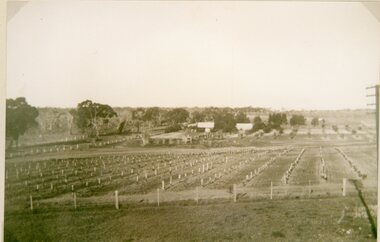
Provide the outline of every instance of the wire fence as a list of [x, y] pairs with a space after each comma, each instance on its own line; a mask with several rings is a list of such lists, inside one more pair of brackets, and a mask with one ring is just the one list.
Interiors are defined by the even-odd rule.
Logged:
[[[67, 144], [45, 145], [39, 145], [38, 147], [22, 148], [21, 150], [10, 152], [6, 152], [6, 158], [22, 157], [27, 156], [38, 154], [52, 153], [69, 152], [75, 150], [85, 150], [91, 148], [98, 148], [110, 145], [112, 145], [124, 142], [130, 139], [131, 138], [127, 138], [123, 137], [124, 138], [118, 138], [110, 140], [94, 142], [93, 144], [85, 143], [79, 143], [73, 144], [67, 143]], [[81, 139], [75, 140], [79, 142], [80, 142], [84, 140], [84, 139], [85, 138]], [[71, 142], [69, 141], [64, 141], [67, 142]]]
[[[213, 203], [236, 202], [241, 202], [263, 200], [300, 199], [308, 199], [338, 197], [352, 197], [357, 196], [358, 192], [353, 184], [348, 179], [343, 179], [341, 184], [333, 184], [329, 183], [316, 185], [310, 184], [306, 186], [284, 185], [275, 186], [272, 182], [268, 187], [251, 188], [251, 187], [238, 186], [235, 184], [231, 185], [229, 189], [211, 189], [199, 187], [190, 190], [178, 191], [169, 191], [159, 188], [146, 194], [121, 194], [116, 190], [101, 196], [92, 196], [86, 197], [74, 192], [65, 194], [61, 196], [46, 199], [42, 199], [37, 195], [30, 195], [24, 201], [21, 206], [13, 207], [13, 210], [36, 210], [40, 211], [49, 210], [57, 210], [94, 209], [111, 208], [116, 209], [134, 207], [150, 207], [170, 205], [182, 206]], [[377, 187], [366, 187], [360, 191], [373, 199], [377, 197]]]

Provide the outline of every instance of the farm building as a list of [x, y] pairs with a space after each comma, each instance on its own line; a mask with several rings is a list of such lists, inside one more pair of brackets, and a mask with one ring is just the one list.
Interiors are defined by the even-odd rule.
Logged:
[[237, 123], [235, 127], [236, 127], [236, 128], [239, 132], [239, 133], [243, 135], [244, 134], [248, 131], [252, 129], [253, 125], [252, 123]]
[[252, 129], [253, 125], [252, 123], [237, 123], [236, 125], [236, 129], [245, 131]]
[[150, 137], [149, 142], [155, 144], [188, 144], [192, 143], [193, 139], [193, 137], [189, 134], [188, 134], [181, 132], [173, 132], [171, 133], [166, 133], [153, 136]]
[[212, 129], [214, 128], [214, 122], [198, 122], [197, 124], [197, 128], [202, 129], [204, 129], [206, 133], [209, 133], [211, 130]]

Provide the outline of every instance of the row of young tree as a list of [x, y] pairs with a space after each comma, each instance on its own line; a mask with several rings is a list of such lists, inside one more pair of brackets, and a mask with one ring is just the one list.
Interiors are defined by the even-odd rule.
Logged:
[[[273, 130], [277, 130], [280, 134], [283, 133], [283, 125], [287, 125], [288, 123], [287, 115], [284, 113], [271, 113], [273, 114], [269, 114], [268, 119], [266, 123], [262, 120], [260, 116], [256, 116], [253, 121], [253, 125], [252, 132], [256, 132], [260, 130], [262, 130], [266, 133], [270, 132]], [[293, 126], [305, 125], [305, 123], [306, 119], [301, 115], [292, 115], [292, 116], [289, 120], [290, 125]]]

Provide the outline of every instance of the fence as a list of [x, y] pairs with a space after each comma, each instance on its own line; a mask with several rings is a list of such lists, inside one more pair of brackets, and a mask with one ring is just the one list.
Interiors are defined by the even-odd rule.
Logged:
[[[23, 156], [33, 155], [37, 154], [52, 153], [64, 152], [76, 150], [81, 150], [98, 147], [103, 147], [109, 145], [120, 143], [121, 143], [127, 140], [127, 138], [123, 137], [125, 138], [120, 138], [112, 140], [97, 142], [93, 144], [84, 143], [72, 144], [66, 144], [52, 145], [40, 146], [32, 148], [23, 148], [22, 150], [11, 152], [6, 152], [6, 158], [11, 158]], [[66, 142], [72, 141], [70, 140], [66, 140]], [[79, 138], [77, 141], [81, 141]]]
[[[205, 203], [233, 202], [263, 200], [300, 199], [306, 199], [336, 197], [357, 196], [357, 191], [354, 186], [348, 180], [344, 178], [341, 184], [332, 184], [330, 183], [314, 185], [310, 183], [305, 186], [275, 185], [271, 182], [268, 187], [250, 188], [234, 184], [228, 189], [221, 190], [196, 187], [194, 189], [182, 191], [170, 191], [159, 188], [145, 194], [124, 194], [118, 191], [101, 196], [83, 197], [74, 191], [63, 196], [46, 199], [39, 199], [37, 195], [30, 195], [23, 207], [31, 210], [38, 209], [58, 209], [62, 208], [67, 209], [92, 209], [108, 207], [118, 209], [124, 206], [130, 207], [141, 206], [160, 206], [169, 204], [182, 205], [195, 205]], [[372, 196], [377, 193], [377, 187], [370, 187], [361, 191]]]

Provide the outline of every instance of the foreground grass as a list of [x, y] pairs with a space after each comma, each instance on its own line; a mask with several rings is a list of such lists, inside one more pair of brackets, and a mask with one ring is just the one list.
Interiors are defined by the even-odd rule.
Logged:
[[[153, 207], [124, 207], [118, 211], [111, 207], [79, 209], [75, 211], [65, 210], [59, 211], [55, 210], [23, 211], [5, 214], [5, 241], [368, 241], [374, 241], [371, 237], [370, 227], [366, 217], [355, 217], [354, 210], [359, 204], [357, 197], [348, 197], [344, 198], [306, 199], [305, 200], [293, 199], [242, 202], [234, 203], [229, 202], [186, 206], [173, 204], [165, 204], [159, 208]], [[345, 214], [342, 219], [342, 210], [346, 207]]]

